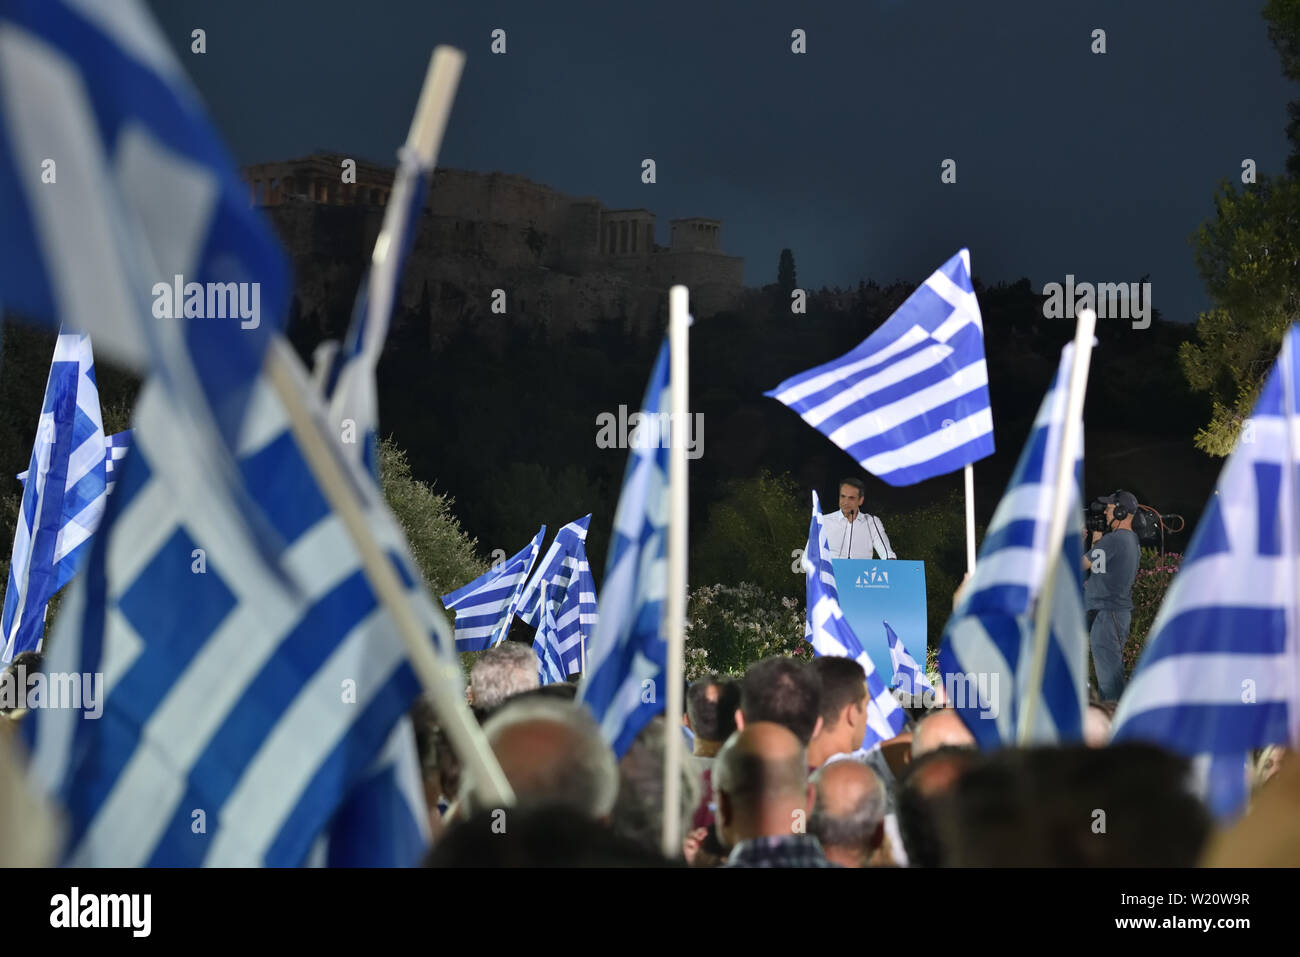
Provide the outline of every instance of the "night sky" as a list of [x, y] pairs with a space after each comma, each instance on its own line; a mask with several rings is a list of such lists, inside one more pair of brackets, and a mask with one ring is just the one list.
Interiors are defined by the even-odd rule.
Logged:
[[[746, 258], [746, 285], [774, 282], [780, 249], [793, 248], [801, 287], [852, 286], [860, 279], [919, 281], [963, 245], [970, 246], [975, 272], [985, 283], [1029, 277], [1037, 289], [1072, 272], [1080, 282], [1135, 281], [1149, 273], [1154, 305], [1167, 319], [1191, 320], [1207, 303], [1188, 238], [1211, 213], [1215, 186], [1253, 157], [1261, 174], [1283, 171], [1287, 101], [1296, 94], [1282, 75], [1256, 0], [1113, 1], [1072, 4], [1034, 0], [858, 0], [854, 2], [649, 2], [346, 0], [153, 0], [153, 8], [240, 163], [292, 158], [319, 148], [388, 163], [406, 132], [431, 47], [449, 42], [469, 55], [439, 165], [519, 174], [571, 194], [596, 196], [610, 208], [645, 207], [658, 214], [658, 242], [668, 243], [668, 219], [685, 216], [721, 217], [723, 250]], [[190, 54], [190, 30], [207, 30], [207, 54]], [[490, 54], [490, 32], [506, 29], [508, 53]], [[940, 184], [940, 163], [956, 159], [958, 183]], [[658, 183], [641, 184], [641, 160], [656, 160]], [[790, 32], [807, 31], [808, 53], [792, 54]], [[1106, 54], [1090, 52], [1092, 29], [1106, 29]]]

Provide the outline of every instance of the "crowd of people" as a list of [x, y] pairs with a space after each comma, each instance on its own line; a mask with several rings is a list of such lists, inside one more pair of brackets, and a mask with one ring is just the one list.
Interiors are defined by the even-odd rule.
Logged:
[[[471, 671], [466, 697], [517, 800], [504, 809], [485, 804], [424, 697], [412, 709], [432, 838], [427, 864], [434, 867], [550, 866], [719, 867], [1149, 866], [1300, 864], [1300, 764], [1285, 748], [1269, 747], [1251, 756], [1249, 812], [1228, 830], [1218, 830], [1197, 794], [1190, 762], [1153, 746], [1109, 743], [1113, 702], [1090, 703], [1080, 745], [981, 752], [958, 712], [951, 708], [910, 709], [904, 732], [880, 746], [864, 750], [868, 696], [864, 669], [851, 659], [826, 656], [807, 661], [779, 655], [756, 662], [739, 678], [709, 675], [688, 685], [680, 725], [657, 716], [618, 761], [570, 682], [539, 686], [535, 652], [526, 644], [508, 641], [482, 654]], [[680, 853], [662, 855], [665, 736], [680, 733], [690, 739], [681, 767]], [[48, 853], [53, 832], [30, 824], [47, 816], [28, 808], [25, 836], [40, 834], [41, 853]], [[18, 681], [17, 661], [0, 676], [2, 682]], [[0, 722], [22, 720], [20, 707], [4, 714]], [[29, 656], [20, 664], [39, 670], [39, 656]], [[11, 862], [31, 861], [33, 849]]]
[[[827, 656], [808, 662], [778, 655], [755, 663], [739, 678], [707, 676], [688, 685], [681, 730], [656, 717], [618, 762], [570, 682], [539, 687], [535, 654], [528, 645], [507, 642], [483, 654], [471, 671], [468, 696], [518, 803], [504, 810], [479, 803], [471, 775], [462, 773], [426, 701], [414, 709], [433, 833], [429, 866], [933, 867], [938, 866], [1191, 866], [1220, 858], [1252, 864], [1251, 855], [1300, 854], [1300, 764], [1276, 747], [1252, 756], [1252, 809], [1232, 832], [1219, 833], [1196, 791], [1191, 762], [1151, 745], [1108, 743], [1114, 702], [1090, 703], [1082, 744], [981, 752], [956, 709], [912, 709], [903, 733], [879, 747], [863, 750], [868, 698], [866, 676], [857, 661]], [[687, 733], [691, 745], [682, 767], [681, 852], [666, 858], [661, 852], [665, 734]], [[1260, 837], [1260, 814], [1288, 821], [1292, 840]]]

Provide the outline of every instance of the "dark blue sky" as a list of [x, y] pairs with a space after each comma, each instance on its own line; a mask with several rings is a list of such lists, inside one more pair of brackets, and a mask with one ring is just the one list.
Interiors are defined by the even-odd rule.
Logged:
[[[1079, 281], [1135, 281], [1149, 272], [1154, 304], [1168, 318], [1190, 320], [1207, 304], [1188, 238], [1211, 213], [1215, 185], [1253, 157], [1262, 173], [1281, 172], [1286, 158], [1286, 101], [1300, 93], [1284, 81], [1256, 0], [1103, 0], [1074, 4], [1037, 0], [921, 0], [654, 2], [351, 0], [154, 0], [153, 6], [240, 163], [289, 158], [321, 148], [388, 162], [405, 134], [431, 47], [444, 41], [467, 50], [466, 69], [441, 156], [441, 165], [520, 174], [572, 194], [596, 196], [610, 207], [646, 207], [657, 213], [662, 244], [672, 217], [700, 215], [723, 219], [723, 248], [746, 259], [746, 284], [774, 282], [781, 247], [794, 249], [800, 286], [852, 285], [862, 278], [920, 280], [963, 245], [970, 246], [975, 272], [988, 283], [1028, 276], [1037, 289], [1072, 272]], [[489, 54], [490, 31], [507, 30], [508, 54]], [[207, 30], [207, 54], [188, 52], [193, 27]], [[807, 30], [808, 54], [790, 53], [790, 31]], [[940, 162], [957, 159], [957, 184], [940, 184]], [[1107, 30], [1107, 54], [1090, 53], [1092, 29]], [[644, 157], [656, 159], [658, 183], [639, 182]]]

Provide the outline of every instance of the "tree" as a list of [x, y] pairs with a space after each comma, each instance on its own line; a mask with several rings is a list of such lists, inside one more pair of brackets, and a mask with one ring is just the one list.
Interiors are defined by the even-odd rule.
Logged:
[[1216, 198], [1216, 219], [1202, 226], [1196, 238], [1198, 268], [1208, 288], [1213, 308], [1199, 317], [1196, 343], [1184, 343], [1179, 353], [1184, 373], [1193, 390], [1209, 393], [1212, 400], [1211, 421], [1196, 434], [1196, 446], [1213, 455], [1228, 455], [1276, 357], [1285, 330], [1300, 317], [1300, 183], [1290, 178], [1262, 178], [1259, 183], [1240, 189], [1225, 183]]
[[[1211, 419], [1196, 435], [1196, 446], [1212, 455], [1225, 456], [1231, 452], [1277, 354], [1285, 330], [1300, 317], [1300, 179], [1300, 116], [1300, 99], [1289, 103], [1290, 123], [1286, 132], [1294, 147], [1288, 162], [1289, 177], [1261, 177], [1258, 183], [1238, 185], [1224, 182], [1216, 196], [1216, 219], [1203, 225], [1195, 237], [1197, 265], [1210, 295], [1212, 308], [1198, 319], [1196, 343], [1184, 343], [1178, 353], [1186, 380], [1195, 391], [1208, 393], [1212, 402]], [[1269, 26], [1270, 39], [1279, 53], [1284, 76], [1300, 81], [1300, 0], [1269, 0], [1262, 13]]]
[[422, 572], [431, 595], [436, 597], [465, 584], [483, 574], [489, 566], [475, 554], [477, 542], [464, 532], [452, 510], [453, 499], [435, 492], [431, 486], [414, 478], [405, 453], [390, 440], [384, 439], [379, 446], [382, 491], [408, 542], [411, 554]]
[[784, 294], [788, 297], [791, 292], [797, 285], [795, 262], [791, 249], [786, 248], [781, 251], [778, 269], [778, 284]]
[[[1279, 54], [1284, 76], [1294, 81], [1300, 81], [1300, 0], [1269, 0], [1262, 13], [1268, 24], [1269, 37]], [[1293, 176], [1300, 176], [1300, 100], [1292, 100], [1288, 105], [1289, 122], [1287, 129], [1288, 138], [1292, 144], [1292, 152], [1288, 160], [1288, 173]]]

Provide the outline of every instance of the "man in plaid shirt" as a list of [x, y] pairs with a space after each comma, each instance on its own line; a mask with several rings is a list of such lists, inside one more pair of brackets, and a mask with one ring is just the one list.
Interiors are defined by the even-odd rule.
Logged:
[[733, 734], [717, 757], [714, 770], [718, 832], [723, 844], [731, 848], [726, 867], [831, 867], [816, 837], [806, 833], [807, 819], [813, 805], [813, 792], [807, 776], [806, 750], [798, 738], [782, 725], [763, 721], [746, 724], [744, 730]]

